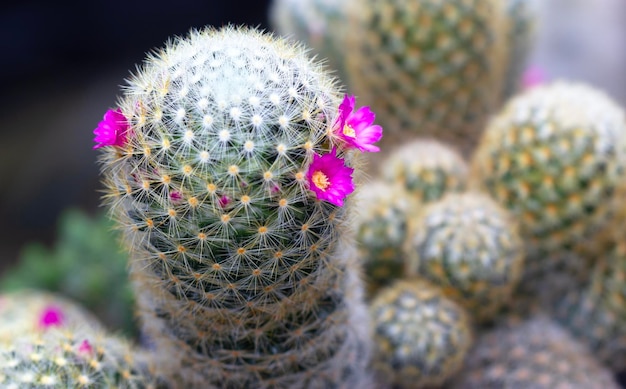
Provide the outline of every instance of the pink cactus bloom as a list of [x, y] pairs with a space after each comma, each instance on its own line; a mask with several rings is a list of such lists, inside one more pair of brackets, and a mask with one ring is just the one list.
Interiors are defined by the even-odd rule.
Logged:
[[383, 130], [381, 126], [377, 125], [373, 125], [375, 118], [375, 113], [367, 106], [359, 108], [356, 112], [353, 112], [355, 104], [355, 96], [350, 96], [346, 95], [339, 107], [339, 115], [334, 126], [334, 134], [343, 140], [351, 148], [356, 148], [362, 151], [369, 152], [376, 152], [380, 151], [379, 147], [372, 145], [381, 139]]
[[93, 132], [95, 136], [94, 140], [97, 144], [92, 148], [95, 149], [107, 146], [117, 146], [122, 147], [127, 143], [128, 137], [129, 125], [126, 118], [123, 115], [119, 108], [115, 110], [109, 109], [104, 116], [103, 121], [99, 122], [98, 127]]
[[172, 191], [170, 194], [170, 198], [172, 202], [178, 202], [182, 200], [183, 196], [181, 192], [177, 191]]
[[546, 76], [544, 70], [540, 67], [536, 65], [531, 65], [523, 73], [521, 82], [522, 84], [522, 88], [526, 90], [531, 88], [542, 84], [546, 82]]
[[320, 156], [315, 154], [306, 175], [309, 185], [309, 189], [315, 193], [318, 199], [327, 201], [337, 206], [343, 206], [343, 202], [346, 197], [353, 192], [355, 188], [352, 179], [353, 169], [345, 166], [344, 160], [336, 156], [336, 150], [334, 147], [331, 152]]
[[87, 339], [86, 339], [79, 345], [78, 349], [78, 353], [81, 354], [91, 354], [93, 351], [93, 347]]
[[40, 328], [46, 329], [52, 327], [56, 327], [64, 325], [64, 315], [61, 309], [56, 306], [51, 305], [44, 308], [39, 317], [39, 324]]

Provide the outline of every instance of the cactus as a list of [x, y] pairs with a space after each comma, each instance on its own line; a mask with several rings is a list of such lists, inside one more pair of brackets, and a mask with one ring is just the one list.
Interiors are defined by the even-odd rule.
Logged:
[[381, 291], [372, 302], [370, 309], [374, 334], [374, 352], [372, 365], [382, 386], [389, 385], [395, 388], [421, 388], [441, 385], [454, 375], [461, 367], [472, 340], [469, 318], [465, 310], [452, 301], [445, 297], [442, 290], [422, 279], [412, 279], [399, 281]]
[[407, 242], [409, 261], [407, 276], [423, 276], [444, 289], [446, 294], [468, 310], [478, 322], [490, 321], [499, 309], [510, 302], [514, 290], [521, 277], [523, 262], [523, 246], [517, 231], [517, 225], [507, 211], [503, 209], [488, 196], [481, 193], [450, 193], [440, 200], [429, 205], [412, 221], [413, 225]]
[[51, 388], [95, 388], [146, 389], [167, 388], [157, 376], [147, 357], [134, 351], [131, 346], [121, 339], [90, 332], [90, 331], [67, 329], [51, 329], [43, 333], [22, 334], [9, 345], [0, 347], [0, 385], [4, 388], [26, 389]]
[[615, 389], [619, 388], [609, 371], [595, 360], [584, 346], [577, 342], [562, 328], [544, 316], [536, 316], [526, 321], [513, 325], [499, 327], [477, 338], [474, 348], [468, 353], [466, 366], [451, 387], [455, 389], [484, 389], [517, 388], [550, 389], [557, 388], [586, 389]]
[[314, 50], [315, 54], [328, 61], [329, 68], [338, 71], [338, 77], [345, 83], [348, 78], [345, 72], [345, 49], [343, 44], [349, 31], [347, 27], [346, 1], [328, 0], [274, 0], [271, 4], [269, 15], [270, 22], [276, 32], [282, 35], [301, 41]]
[[402, 185], [411, 196], [421, 204], [429, 203], [437, 200], [447, 193], [462, 191], [466, 189], [468, 170], [465, 160], [453, 149], [447, 145], [437, 141], [425, 139], [418, 139], [410, 142], [393, 151], [382, 163], [382, 175], [387, 182]]
[[368, 182], [367, 189], [357, 193], [358, 211], [354, 223], [360, 259], [364, 265], [364, 270], [367, 283], [368, 294], [373, 295], [380, 287], [387, 286], [395, 280], [404, 277], [405, 258], [403, 248], [407, 235], [407, 215], [414, 213], [414, 203], [403, 189], [397, 185], [390, 185], [380, 180]]
[[188, 37], [175, 40], [148, 58], [145, 64], [129, 81], [118, 110], [110, 111], [96, 130], [97, 147], [103, 147], [102, 162], [107, 202], [121, 227], [131, 254], [131, 270], [143, 325], [162, 356], [158, 368], [187, 387], [360, 387], [369, 381], [365, 369], [368, 356], [367, 322], [358, 277], [359, 270], [347, 224], [354, 179], [359, 180], [359, 150], [375, 151], [371, 143], [381, 137], [380, 126], [372, 126], [373, 113], [364, 107], [352, 114], [354, 98], [341, 98], [334, 79], [306, 55], [303, 47], [250, 29], [227, 27], [191, 32]]
[[54, 293], [34, 290], [22, 290], [10, 293], [0, 294], [0, 347], [10, 344], [15, 337], [27, 334], [35, 334], [52, 327], [83, 327], [95, 330], [102, 330], [102, 325], [94, 316], [72, 301]]
[[134, 300], [127, 270], [127, 256], [122, 250], [116, 249], [119, 239], [113, 230], [113, 224], [107, 216], [102, 214], [92, 218], [77, 209], [68, 209], [61, 216], [58, 229], [56, 243], [50, 250], [39, 243], [31, 243], [25, 247], [16, 266], [9, 269], [0, 279], [0, 291], [15, 291], [26, 288], [46, 290], [63, 295], [90, 309], [109, 329], [122, 330], [126, 335], [137, 335], [133, 314]]
[[503, 3], [499, 0], [393, 0], [389, 1], [369, 0], [354, 0], [348, 8], [349, 32], [345, 45], [350, 55], [345, 59], [350, 88], [376, 110], [380, 121], [387, 128], [386, 145], [397, 144], [414, 135], [432, 137], [451, 143], [467, 156], [476, 144], [489, 114], [497, 108], [505, 64], [506, 21]]
[[610, 221], [616, 209], [614, 192], [624, 178], [624, 169], [626, 165], [626, 123], [623, 110], [601, 92], [580, 84], [558, 82], [553, 84], [535, 87], [511, 100], [489, 125], [471, 162], [473, 185], [485, 190], [503, 206], [511, 211], [520, 224], [520, 233], [527, 244], [528, 266], [537, 266], [540, 257], [574, 249], [577, 244], [585, 245], [591, 242], [602, 226]]

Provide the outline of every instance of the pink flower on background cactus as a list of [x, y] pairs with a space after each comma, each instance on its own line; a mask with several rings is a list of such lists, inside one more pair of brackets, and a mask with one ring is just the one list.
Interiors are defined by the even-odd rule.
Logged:
[[343, 202], [346, 197], [353, 192], [355, 188], [352, 179], [353, 169], [345, 166], [344, 160], [336, 156], [336, 150], [334, 147], [330, 153], [320, 156], [315, 154], [306, 175], [309, 185], [309, 189], [315, 193], [318, 199], [327, 201], [338, 206], [343, 206]]
[[536, 65], [530, 65], [524, 72], [522, 76], [522, 81], [521, 79], [523, 89], [529, 89], [535, 86], [540, 85], [546, 82], [546, 76], [544, 70], [540, 67]]
[[124, 146], [128, 139], [129, 126], [127, 120], [123, 115], [119, 108], [115, 110], [109, 109], [104, 116], [103, 121], [99, 122], [98, 127], [92, 132], [96, 135], [94, 140], [97, 144], [92, 148], [95, 149], [106, 146]]
[[91, 354], [93, 351], [93, 347], [88, 340], [85, 339], [80, 345], [78, 348], [78, 353], [81, 354]]
[[339, 107], [339, 115], [335, 123], [334, 130], [334, 134], [344, 141], [351, 148], [356, 148], [362, 151], [371, 152], [376, 152], [380, 151], [379, 147], [372, 145], [381, 139], [383, 130], [381, 126], [377, 125], [373, 125], [375, 118], [375, 113], [367, 106], [359, 108], [356, 112], [353, 112], [355, 105], [355, 96], [350, 96], [346, 95]]
[[51, 306], [46, 306], [39, 316], [39, 324], [40, 328], [46, 329], [52, 327], [57, 327], [63, 325], [64, 321], [64, 315], [61, 309], [57, 306], [49, 305]]

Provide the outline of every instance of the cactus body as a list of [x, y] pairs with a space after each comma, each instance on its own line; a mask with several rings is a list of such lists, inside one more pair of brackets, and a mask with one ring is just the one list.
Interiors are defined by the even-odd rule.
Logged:
[[517, 226], [507, 211], [503, 209], [488, 196], [481, 193], [466, 192], [461, 194], [448, 194], [440, 200], [429, 205], [415, 218], [413, 230], [408, 237], [408, 252], [410, 263], [407, 272], [408, 276], [423, 276], [444, 289], [450, 297], [460, 303], [480, 322], [493, 318], [497, 311], [511, 300], [514, 289], [521, 278], [524, 254], [521, 240], [517, 231]]
[[421, 388], [441, 385], [454, 375], [461, 367], [472, 340], [469, 319], [464, 309], [444, 296], [443, 291], [423, 279], [401, 280], [381, 291], [371, 304], [371, 311], [375, 346], [372, 367], [376, 372], [382, 386], [388, 385], [395, 388]]
[[462, 191], [466, 189], [468, 170], [467, 164], [459, 154], [446, 144], [432, 140], [421, 139], [412, 141], [393, 151], [382, 164], [382, 175], [387, 182], [402, 185], [411, 196], [421, 204], [426, 204], [439, 199], [447, 193]]
[[616, 208], [614, 192], [623, 179], [626, 162], [626, 124], [623, 111], [602, 93], [582, 85], [559, 82], [553, 84], [534, 88], [512, 100], [488, 127], [472, 160], [472, 179], [476, 185], [484, 189], [519, 220], [521, 234], [526, 243], [529, 256], [528, 266], [538, 266], [532, 258], [571, 250], [578, 244], [590, 242], [601, 227], [609, 222]]
[[414, 212], [415, 204], [404, 190], [397, 185], [391, 185], [381, 181], [372, 181], [367, 184], [367, 189], [358, 193], [357, 201], [358, 207], [355, 223], [356, 235], [360, 259], [364, 264], [364, 270], [370, 295], [383, 286], [387, 286], [395, 280], [403, 277], [406, 260], [403, 251], [404, 244], [407, 236], [407, 215]]
[[133, 351], [123, 340], [94, 333], [67, 329], [50, 329], [44, 333], [34, 334], [24, 334], [14, 339], [12, 343], [0, 348], [0, 386], [9, 389], [73, 388], [94, 388], [147, 389], [166, 388], [156, 376], [146, 357]]
[[149, 59], [129, 82], [120, 106], [130, 125], [128, 145], [111, 148], [103, 155], [103, 170], [113, 212], [121, 224], [132, 255], [131, 271], [136, 287], [143, 324], [164, 358], [159, 367], [188, 387], [334, 387], [357, 386], [369, 379], [364, 369], [367, 359], [367, 322], [354, 317], [364, 317], [360, 283], [351, 275], [358, 270], [348, 234], [344, 233], [350, 200], [342, 207], [315, 198], [308, 185], [328, 188], [327, 176], [316, 171], [309, 183], [306, 170], [319, 155], [332, 155], [355, 167], [359, 154], [342, 146], [330, 133], [341, 98], [333, 79], [298, 46], [253, 30], [229, 28], [192, 32], [187, 38], [175, 40]]
[[349, 87], [375, 109], [382, 125], [396, 134], [397, 139], [387, 136], [387, 141], [402, 142], [411, 135], [433, 137], [452, 143], [467, 155], [476, 143], [488, 116], [495, 108], [502, 82], [506, 29], [504, 24], [505, 16], [503, 5], [499, 0], [426, 0], [420, 1], [406, 0], [379, 1], [375, 0], [352, 1], [349, 9], [350, 31], [347, 41], [347, 71], [350, 77]]
[[452, 387], [456, 389], [527, 388], [546, 389], [561, 388], [584, 389], [615, 389], [619, 388], [609, 371], [598, 363], [584, 346], [575, 341], [564, 329], [544, 317], [534, 317], [529, 320], [516, 325], [498, 328], [478, 338], [473, 349], [468, 353], [467, 364]]

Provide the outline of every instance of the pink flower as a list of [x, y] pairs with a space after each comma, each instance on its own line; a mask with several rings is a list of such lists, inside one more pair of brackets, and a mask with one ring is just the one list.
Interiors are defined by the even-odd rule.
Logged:
[[382, 138], [382, 127], [378, 125], [372, 125], [375, 119], [375, 115], [368, 106], [362, 107], [355, 112], [353, 112], [355, 104], [355, 96], [346, 96], [339, 107], [339, 115], [335, 123], [334, 133], [347, 143], [348, 147], [356, 148], [362, 151], [372, 152], [376, 152], [380, 151], [379, 147], [372, 145]]
[[86, 339], [79, 345], [78, 352], [80, 354], [91, 354], [93, 351], [93, 347], [87, 339]]
[[44, 329], [46, 329], [55, 326], [59, 326], [63, 325], [64, 317], [63, 313], [59, 307], [54, 306], [50, 305], [50, 306], [45, 307], [39, 317], [39, 326]]
[[178, 191], [173, 191], [170, 193], [170, 197], [171, 201], [175, 202], [179, 202], [183, 197], [182, 193]]
[[309, 185], [309, 189], [315, 193], [318, 199], [327, 201], [338, 206], [343, 206], [343, 201], [345, 197], [352, 193], [355, 189], [352, 178], [353, 169], [345, 166], [344, 160], [336, 156], [336, 150], [334, 147], [330, 153], [320, 156], [315, 154], [306, 175]]
[[544, 70], [540, 67], [536, 65], [530, 65], [524, 72], [522, 76], [522, 85], [523, 89], [529, 89], [535, 86], [545, 83], [546, 77]]
[[104, 116], [103, 121], [99, 122], [98, 127], [92, 132], [96, 135], [94, 140], [97, 144], [92, 148], [95, 149], [106, 146], [123, 146], [127, 143], [129, 126], [127, 120], [123, 115], [120, 109], [113, 110], [109, 109]]

